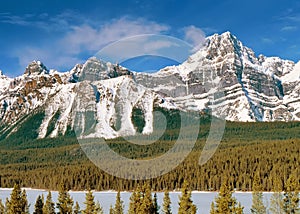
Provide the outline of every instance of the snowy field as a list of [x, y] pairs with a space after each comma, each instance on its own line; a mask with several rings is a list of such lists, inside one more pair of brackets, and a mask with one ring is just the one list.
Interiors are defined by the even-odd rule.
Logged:
[[[211, 203], [215, 198], [217, 196], [217, 192], [204, 192], [192, 191], [192, 199], [194, 203], [198, 209], [196, 214], [209, 214], [210, 207]], [[110, 205], [114, 205], [116, 197], [117, 192], [113, 191], [103, 191], [99, 192], [94, 192], [93, 194], [95, 197], [95, 201], [99, 201], [101, 205], [104, 209], [105, 213], [109, 213], [109, 209]], [[250, 214], [250, 211], [252, 196], [251, 192], [237, 192], [233, 194], [237, 199], [244, 207], [244, 214]], [[32, 213], [34, 209], [35, 202], [38, 195], [44, 195], [45, 199], [47, 195], [47, 190], [26, 189], [27, 195], [30, 205], [30, 212]], [[70, 191], [70, 195], [71, 195], [74, 201], [78, 201], [81, 209], [85, 208], [84, 207], [85, 195], [86, 192], [82, 191]], [[178, 207], [178, 199], [180, 195], [180, 192], [174, 192], [170, 192], [171, 204], [173, 213], [177, 213]], [[124, 202], [125, 206], [125, 211], [127, 212], [129, 204], [130, 192], [121, 192], [121, 198]], [[12, 189], [6, 189], [0, 188], [0, 198], [4, 203], [8, 196], [9, 198]], [[264, 198], [265, 204], [268, 208], [270, 198], [273, 193], [264, 193]], [[162, 192], [157, 193], [159, 206], [162, 206], [164, 193]], [[57, 199], [58, 193], [57, 191], [52, 191], [52, 197], [55, 203]]]

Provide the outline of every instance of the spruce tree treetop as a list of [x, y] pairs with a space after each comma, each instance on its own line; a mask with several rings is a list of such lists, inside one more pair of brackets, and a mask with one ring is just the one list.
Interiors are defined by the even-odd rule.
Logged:
[[169, 192], [166, 190], [164, 194], [163, 203], [163, 213], [166, 214], [171, 214], [171, 201], [169, 196]]
[[157, 194], [155, 192], [153, 199], [153, 214], [159, 214], [159, 210], [160, 208], [158, 204], [157, 198]]
[[121, 199], [121, 195], [119, 190], [116, 197], [116, 201], [115, 206], [113, 210], [114, 210], [114, 214], [123, 214], [124, 212], [124, 205], [122, 200]]
[[255, 174], [253, 183], [252, 188], [253, 189], [252, 196], [252, 200], [251, 213], [256, 214], [266, 214], [266, 208], [263, 202], [263, 195], [261, 191], [262, 191], [261, 178], [258, 170]]
[[93, 214], [95, 213], [96, 205], [94, 199], [93, 192], [92, 194], [91, 190], [87, 190], [89, 191], [86, 194], [86, 199], [84, 203], [86, 206], [84, 210], [83, 211], [84, 214]]
[[299, 176], [298, 178], [295, 174], [297, 173], [292, 173], [287, 181], [287, 182], [284, 193], [283, 205], [283, 209], [285, 213], [294, 214], [298, 213], [300, 211], [299, 208]]
[[76, 201], [74, 208], [74, 209], [73, 213], [76, 214], [80, 214], [81, 213], [79, 203]]
[[0, 214], [4, 214], [5, 212], [5, 208], [4, 203], [3, 205], [1, 198], [0, 200]]
[[7, 214], [26, 213], [28, 212], [28, 203], [26, 197], [26, 192], [22, 192], [20, 187], [19, 184], [15, 184], [10, 197], [6, 204], [7, 208]]
[[70, 195], [67, 189], [64, 184], [61, 184], [60, 186], [58, 198], [57, 207], [59, 209], [59, 213], [62, 214], [72, 214], [73, 208], [73, 200]]
[[53, 201], [52, 200], [52, 195], [50, 191], [49, 191], [47, 196], [46, 201], [43, 207], [43, 214], [55, 214], [55, 205]]
[[211, 209], [211, 213], [216, 214], [238, 214], [243, 213], [243, 207], [242, 207], [239, 205], [238, 205], [236, 200], [232, 195], [233, 192], [231, 187], [229, 186], [228, 181], [226, 178], [225, 180], [222, 184], [218, 195], [216, 199], [215, 200], [215, 205], [214, 207], [212, 203]]
[[178, 214], [184, 214], [188, 213], [191, 214], [195, 214], [197, 209], [195, 205], [194, 205], [192, 200], [191, 199], [191, 193], [188, 189], [188, 183], [185, 181], [183, 185], [183, 187], [181, 191], [181, 197], [179, 199], [179, 207]]
[[35, 209], [34, 214], [43, 214], [43, 208], [44, 204], [42, 200], [42, 197], [39, 195], [36, 201], [35, 205]]

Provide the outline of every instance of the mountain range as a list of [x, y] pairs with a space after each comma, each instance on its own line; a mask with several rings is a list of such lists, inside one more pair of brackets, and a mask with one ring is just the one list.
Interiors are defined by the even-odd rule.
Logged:
[[[222, 117], [229, 121], [252, 122], [293, 121], [300, 121], [300, 62], [296, 63], [276, 57], [256, 56], [253, 50], [245, 46], [233, 35], [229, 31], [220, 35], [215, 34], [207, 38], [204, 45], [184, 62], [176, 66], [169, 66], [154, 73], [135, 72], [116, 64], [92, 57], [83, 64], [77, 64], [69, 72], [60, 72], [56, 70], [49, 70], [41, 61], [34, 61], [27, 66], [23, 75], [13, 78], [8, 78], [0, 70], [0, 134], [8, 136], [18, 130], [19, 124], [23, 123], [30, 116], [39, 112], [43, 115], [37, 131], [38, 138], [55, 137], [65, 134], [68, 129], [74, 129], [78, 132], [83, 133], [93, 125], [93, 131], [88, 137], [97, 137], [112, 138], [136, 134], [139, 128], [144, 135], [153, 132], [153, 113], [156, 108], [173, 109], [183, 111], [212, 112], [213, 116]], [[132, 120], [133, 112], [139, 110], [144, 120], [143, 127], [136, 127]]]

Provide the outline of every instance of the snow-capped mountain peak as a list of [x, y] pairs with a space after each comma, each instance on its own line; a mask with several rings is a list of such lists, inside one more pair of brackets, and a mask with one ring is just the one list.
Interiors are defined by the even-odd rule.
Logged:
[[[83, 64], [78, 64], [68, 72], [63, 73], [53, 70], [49, 70], [41, 61], [35, 61], [29, 64], [22, 76], [11, 79], [0, 73], [0, 110], [1, 126], [7, 130], [27, 115], [33, 114], [37, 109], [45, 113], [39, 129], [39, 138], [54, 137], [66, 133], [68, 127], [75, 129], [85, 119], [79, 120], [74, 115], [74, 110], [80, 114], [81, 110], [89, 107], [94, 116], [95, 130], [93, 137], [99, 137], [112, 138], [122, 136], [133, 135], [138, 131], [131, 120], [135, 108], [142, 112], [145, 122], [142, 133], [147, 134], [153, 130], [153, 112], [155, 107], [161, 107], [167, 109], [178, 109], [182, 111], [195, 111], [212, 110], [215, 116], [226, 115], [226, 120], [235, 121], [283, 121], [300, 120], [300, 62], [296, 64], [288, 60], [283, 60], [277, 57], [256, 56], [253, 50], [247, 47], [228, 31], [220, 35], [216, 34], [206, 38], [206, 43], [199, 51], [192, 55], [183, 63], [177, 66], [168, 66], [155, 73], [135, 73], [117, 64], [102, 61], [94, 57], [89, 59]], [[89, 136], [81, 130], [76, 130], [83, 137]]]
[[24, 74], [24, 75], [28, 75], [28, 76], [32, 75], [49, 74], [49, 71], [45, 65], [40, 61], [34, 61], [32, 62], [27, 66], [25, 71]]

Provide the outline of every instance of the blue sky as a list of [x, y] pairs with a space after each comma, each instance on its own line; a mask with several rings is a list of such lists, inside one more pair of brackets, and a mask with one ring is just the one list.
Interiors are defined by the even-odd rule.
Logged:
[[12, 0], [0, 2], [0, 68], [7, 76], [16, 76], [22, 74], [27, 64], [35, 59], [43, 61], [48, 68], [55, 68], [62, 71], [70, 70], [76, 63], [81, 63], [106, 45], [123, 38], [144, 33], [170, 35], [186, 41], [194, 45], [201, 41], [203, 34], [208, 35], [230, 31], [235, 35], [247, 46], [253, 49], [257, 55], [262, 53], [268, 56], [277, 56], [295, 61], [300, 60], [300, 1], [268, 1], [258, 0], [246, 1], [224, 0], [195, 1], [187, 0], [183, 1], [167, 0], [131, 0], [127, 1], [119, 0], [102, 1], [98, 0], [83, 1], [75, 0], [51, 0], [37, 1], [29, 0], [23, 1]]

